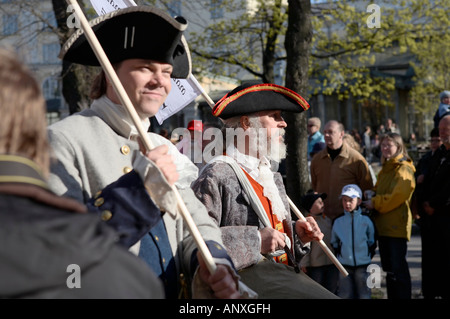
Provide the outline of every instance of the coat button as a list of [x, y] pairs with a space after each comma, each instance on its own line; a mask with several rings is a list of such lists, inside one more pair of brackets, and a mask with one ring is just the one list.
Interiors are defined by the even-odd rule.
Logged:
[[103, 197], [100, 197], [96, 199], [94, 203], [94, 206], [98, 207], [104, 204], [104, 200], [105, 201]]
[[126, 174], [127, 174], [132, 171], [132, 168], [126, 166], [126, 167], [123, 168], [123, 173]]
[[121, 147], [121, 152], [122, 154], [127, 155], [130, 153], [130, 147], [127, 145], [125, 145]]
[[107, 221], [111, 219], [112, 217], [112, 212], [108, 210], [104, 210], [106, 211], [102, 211], [101, 215], [101, 219], [104, 221]]

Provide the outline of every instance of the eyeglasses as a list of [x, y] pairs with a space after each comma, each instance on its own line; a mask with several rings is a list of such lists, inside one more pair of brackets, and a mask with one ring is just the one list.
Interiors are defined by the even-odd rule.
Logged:
[[308, 124], [307, 127], [312, 127], [317, 125], [312, 124]]
[[391, 148], [396, 147], [396, 145], [391, 143], [383, 143], [379, 146], [382, 148]]
[[429, 140], [431, 141], [429, 142], [434, 142], [439, 143], [441, 141], [440, 138], [433, 138]]

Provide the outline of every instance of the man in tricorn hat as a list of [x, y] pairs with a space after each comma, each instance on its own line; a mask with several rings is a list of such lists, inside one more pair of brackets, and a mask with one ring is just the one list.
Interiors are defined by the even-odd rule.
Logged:
[[309, 108], [309, 104], [298, 94], [284, 87], [272, 84], [245, 84], [236, 88], [223, 97], [214, 107], [212, 114], [224, 120], [225, 148], [225, 155], [214, 158], [203, 169], [199, 177], [192, 185], [194, 192], [207, 208], [209, 215], [221, 228], [223, 241], [244, 283], [257, 292], [260, 298], [336, 298], [336, 296], [298, 270], [298, 263], [302, 255], [308, 252], [309, 241], [322, 239], [323, 235], [312, 217], [308, 217], [306, 221], [292, 221], [288, 200], [281, 176], [275, 169], [277, 162], [284, 158], [286, 149], [282, 139], [284, 129], [287, 125], [282, 116], [282, 111], [299, 113]]
[[[167, 298], [177, 298], [185, 282], [190, 283], [192, 278], [193, 297], [197, 297], [197, 289], [214, 293], [215, 297], [224, 298], [238, 297], [239, 282], [232, 263], [222, 246], [220, 231], [207, 215], [205, 208], [196, 198], [189, 187], [190, 182], [197, 176], [197, 169], [189, 159], [178, 152], [171, 142], [157, 134], [149, 133], [149, 137], [155, 148], [144, 155], [140, 150], [137, 129], [105, 74], [101, 72], [92, 89], [93, 101], [90, 108], [66, 118], [50, 126], [48, 132], [56, 159], [51, 169], [50, 185], [54, 191], [86, 203], [97, 209], [103, 220], [121, 233], [121, 242], [146, 261], [163, 282]], [[139, 6], [115, 11], [93, 20], [90, 24], [124, 87], [146, 131], [150, 127], [149, 117], [155, 115], [171, 90], [171, 78], [186, 78], [191, 71], [190, 55], [183, 35], [188, 23], [182, 18], [175, 19], [161, 11], [149, 6]], [[195, 243], [178, 210], [176, 197], [171, 188], [172, 184], [176, 186], [217, 264], [217, 270], [211, 275], [197, 256]], [[60, 55], [64, 60], [85, 65], [100, 65], [82, 30], [78, 30], [64, 45]]]

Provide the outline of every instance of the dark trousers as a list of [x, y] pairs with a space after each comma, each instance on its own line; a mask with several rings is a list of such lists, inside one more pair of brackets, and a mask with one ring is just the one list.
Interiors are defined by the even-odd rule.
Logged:
[[339, 271], [333, 263], [332, 265], [328, 265], [316, 267], [307, 267], [307, 275], [333, 293], [336, 293], [337, 289], [337, 285], [339, 280]]
[[449, 233], [450, 227], [450, 215], [448, 214], [439, 213], [429, 217], [430, 221], [430, 228], [424, 242], [426, 250], [423, 260], [427, 271], [423, 274], [426, 285], [424, 291], [424, 298], [441, 298], [450, 299], [450, 277], [446, 274], [450, 268], [450, 254], [447, 253], [450, 246], [450, 237]]
[[386, 283], [388, 299], [411, 299], [411, 280], [408, 263], [406, 259], [407, 249], [407, 238], [397, 238], [380, 236], [378, 240], [380, 257], [383, 270], [386, 272]]

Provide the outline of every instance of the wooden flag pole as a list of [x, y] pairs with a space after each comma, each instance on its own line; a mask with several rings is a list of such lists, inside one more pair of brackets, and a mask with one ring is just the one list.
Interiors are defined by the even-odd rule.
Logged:
[[202, 96], [211, 108], [213, 108], [215, 104], [214, 102], [202, 87], [198, 82], [196, 78], [191, 74], [189, 74], [189, 77], [190, 79], [200, 91]]
[[[322, 249], [331, 260], [336, 266], [338, 268], [342, 275], [347, 276], [348, 276], [348, 272], [346, 270], [330, 250], [323, 240], [320, 240], [318, 243]], [[299, 219], [303, 221], [306, 221], [306, 219], [300, 211], [291, 200], [288, 196], [289, 205]]]
[[[139, 117], [134, 107], [110, 62], [85, 16], [76, 0], [67, 0], [70, 5], [72, 5], [76, 15], [80, 22], [81, 27], [89, 43], [100, 63], [105, 73], [110, 80], [122, 104], [127, 110], [142, 139], [147, 150], [150, 150], [154, 148], [146, 132], [143, 128]], [[172, 189], [176, 196], [181, 215], [186, 223], [192, 237], [193, 237], [207, 267], [211, 274], [215, 272], [216, 268], [216, 265], [208, 248], [201, 235], [176, 187], [172, 185]]]

